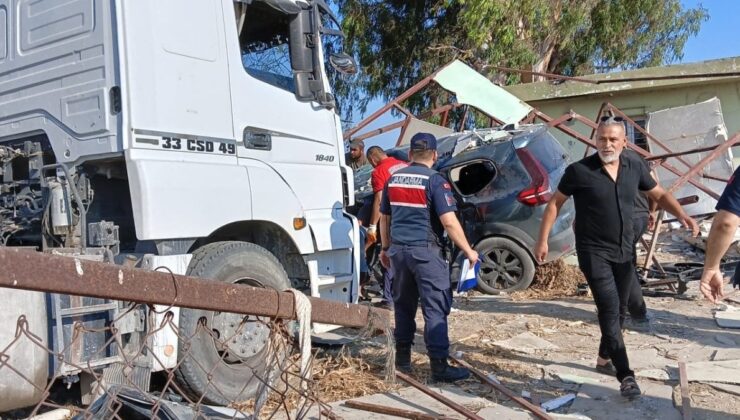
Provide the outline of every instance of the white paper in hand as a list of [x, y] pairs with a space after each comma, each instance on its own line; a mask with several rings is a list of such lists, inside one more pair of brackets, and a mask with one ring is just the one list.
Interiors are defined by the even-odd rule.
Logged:
[[477, 279], [479, 271], [479, 266], [480, 262], [476, 262], [475, 267], [470, 267], [470, 261], [465, 257], [461, 270], [461, 276], [457, 288], [457, 292], [460, 293], [477, 287]]

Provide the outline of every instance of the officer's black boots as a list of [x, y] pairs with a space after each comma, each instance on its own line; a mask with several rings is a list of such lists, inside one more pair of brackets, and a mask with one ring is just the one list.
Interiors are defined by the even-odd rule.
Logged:
[[407, 344], [396, 344], [396, 352], [395, 367], [400, 371], [408, 374], [412, 373], [411, 356], [411, 345]]
[[448, 364], [446, 359], [430, 358], [430, 362], [433, 380], [441, 382], [454, 382], [460, 380], [467, 379], [470, 375], [468, 370], [464, 368], [453, 367]]

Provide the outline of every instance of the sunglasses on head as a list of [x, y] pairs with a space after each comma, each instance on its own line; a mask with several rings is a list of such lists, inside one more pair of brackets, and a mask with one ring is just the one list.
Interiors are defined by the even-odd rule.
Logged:
[[623, 122], [624, 120], [624, 118], [620, 116], [612, 116], [606, 115], [600, 117], [600, 122], [605, 122], [609, 121], [618, 122]]

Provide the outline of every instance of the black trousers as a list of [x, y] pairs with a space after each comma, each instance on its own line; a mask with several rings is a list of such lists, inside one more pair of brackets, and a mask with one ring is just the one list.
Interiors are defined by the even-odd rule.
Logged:
[[611, 359], [617, 371], [616, 376], [620, 383], [626, 376], [634, 376], [634, 372], [630, 369], [628, 357], [621, 330], [622, 320], [619, 309], [626, 304], [634, 277], [634, 268], [632, 260], [621, 262], [613, 262], [596, 253], [578, 251], [579, 266], [586, 278], [593, 295], [597, 308], [599, 325], [602, 334], [599, 349], [599, 357], [606, 359]]
[[637, 215], [633, 220], [633, 227], [635, 234], [635, 238], [633, 242], [633, 279], [628, 299], [627, 305], [620, 307], [620, 314], [623, 320], [628, 310], [632, 318], [645, 318], [647, 315], [647, 308], [643, 297], [641, 285], [637, 273], [637, 257], [636, 246], [640, 239], [647, 229], [648, 225], [648, 214], [643, 215]]

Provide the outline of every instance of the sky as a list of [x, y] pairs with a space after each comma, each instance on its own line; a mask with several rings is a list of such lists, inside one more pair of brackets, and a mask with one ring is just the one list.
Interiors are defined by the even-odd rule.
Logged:
[[[709, 11], [709, 20], [703, 22], [700, 32], [695, 36], [688, 39], [684, 49], [684, 57], [676, 63], [687, 63], [722, 58], [740, 56], [740, 44], [737, 40], [737, 27], [740, 23], [740, 0], [681, 0], [682, 5], [687, 8], [693, 8], [700, 5]], [[378, 145], [384, 148], [392, 147], [398, 136], [398, 129], [396, 131], [373, 138], [366, 141], [366, 148], [372, 145]], [[368, 105], [366, 114], [362, 116], [355, 116], [355, 122], [359, 122], [365, 117], [370, 115], [386, 103], [380, 100], [374, 100]], [[387, 113], [371, 126], [376, 128], [397, 121]]]

